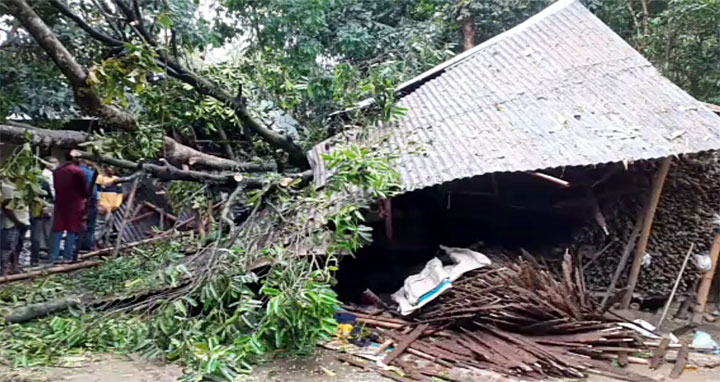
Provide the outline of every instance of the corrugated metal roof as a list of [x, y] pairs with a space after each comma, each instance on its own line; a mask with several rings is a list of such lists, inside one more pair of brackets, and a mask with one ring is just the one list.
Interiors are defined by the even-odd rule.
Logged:
[[[720, 117], [665, 78], [643, 57], [577, 1], [561, 0], [522, 24], [401, 85], [399, 106], [407, 108], [409, 112], [400, 120], [370, 132], [361, 140], [398, 157], [395, 164], [401, 175], [405, 189], [409, 191], [450, 181], [489, 173], [527, 171], [551, 168], [651, 159], [720, 148]], [[325, 185], [329, 172], [320, 157], [341, 143], [358, 141], [359, 131], [352, 131], [332, 138], [316, 146], [309, 153], [317, 185]]]

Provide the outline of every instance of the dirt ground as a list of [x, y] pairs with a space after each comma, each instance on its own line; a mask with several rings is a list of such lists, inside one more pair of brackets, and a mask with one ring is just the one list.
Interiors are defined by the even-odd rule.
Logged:
[[[0, 382], [164, 382], [176, 382], [182, 375], [181, 367], [125, 357], [103, 355], [88, 360], [73, 368], [10, 369], [0, 367]], [[390, 381], [373, 372], [364, 372], [357, 368], [337, 362], [334, 352], [322, 350], [315, 357], [288, 359], [279, 359], [257, 366], [251, 375], [243, 379], [248, 382], [381, 382]]]
[[[80, 360], [77, 367], [63, 368], [13, 369], [0, 365], [0, 382], [176, 382], [182, 375], [182, 369], [177, 366], [128, 357], [103, 355], [99, 355]], [[281, 358], [257, 366], [251, 375], [243, 379], [248, 382], [382, 382], [391, 381], [371, 371], [366, 372], [338, 361], [335, 352], [322, 349], [314, 357], [298, 358]], [[672, 381], [684, 382], [720, 382], [720, 368], [710, 369], [693, 369], [687, 368], [680, 379]], [[666, 364], [654, 372], [643, 365], [630, 365], [628, 370], [651, 377], [659, 381], [671, 381], [668, 377], [673, 364]], [[630, 320], [638, 318], [655, 323], [655, 314], [632, 311], [634, 312], [618, 312]], [[704, 324], [697, 328], [707, 332], [715, 339], [720, 339], [720, 322]], [[601, 376], [591, 375], [587, 382], [612, 382], [616, 380]], [[681, 322], [668, 321], [662, 328], [668, 331], [674, 330], [682, 326]], [[487, 377], [476, 380], [484, 382], [510, 382], [508, 378], [496, 377]], [[679, 337], [683, 341], [692, 337], [692, 330]]]
[[[47, 368], [14, 370], [0, 367], [0, 382], [175, 382], [182, 374], [182, 369], [176, 366], [117, 356], [98, 356], [84, 362], [77, 367], [71, 368]], [[343, 364], [336, 360], [334, 351], [322, 350], [313, 358], [280, 359], [257, 366], [252, 374], [243, 379], [248, 382], [385, 382], [392, 381], [372, 372], [364, 372], [357, 368]], [[720, 382], [720, 369], [707, 369], [697, 370], [687, 369], [678, 382]], [[631, 365], [629, 370], [655, 378], [659, 381], [671, 381], [668, 377], [672, 365], [666, 364], [657, 371], [651, 371], [644, 365]], [[586, 382], [613, 382], [616, 380], [600, 376], [591, 376]], [[504, 378], [493, 379], [498, 382], [508, 381]], [[484, 377], [481, 382], [492, 382]]]

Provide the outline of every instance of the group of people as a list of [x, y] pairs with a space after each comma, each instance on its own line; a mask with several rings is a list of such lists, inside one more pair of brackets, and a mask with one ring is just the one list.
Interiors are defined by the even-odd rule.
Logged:
[[18, 191], [18, 180], [10, 179], [0, 179], [0, 271], [4, 274], [21, 272], [19, 260], [28, 230], [30, 234], [30, 265], [34, 266], [39, 264], [41, 252], [45, 252], [52, 263], [77, 262], [79, 251], [89, 251], [103, 245], [109, 234], [108, 222], [111, 215], [122, 203], [123, 198], [122, 189], [112, 167], [107, 167], [101, 175], [92, 162], [74, 157], [71, 152], [66, 155], [66, 162], [62, 164], [55, 158], [47, 158], [40, 182], [44, 203], [28, 203]]

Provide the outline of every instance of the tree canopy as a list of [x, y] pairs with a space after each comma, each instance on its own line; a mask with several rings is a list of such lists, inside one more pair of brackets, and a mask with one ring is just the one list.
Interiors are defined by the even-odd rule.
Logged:
[[[464, 43], [477, 44], [521, 22], [551, 3], [547, 0], [489, 1], [464, 0], [334, 1], [247, 0], [205, 1], [51, 0], [47, 2], [22, 2], [33, 10], [88, 77], [74, 79], [87, 82], [105, 105], [127, 112], [139, 128], [140, 139], [129, 140], [109, 125], [100, 131], [104, 143], [97, 146], [106, 153], [136, 159], [160, 156], [161, 136], [168, 135], [182, 143], [225, 157], [244, 160], [268, 156], [306, 166], [301, 151], [338, 130], [327, 118], [331, 113], [352, 107], [365, 98], [375, 98], [381, 104], [393, 101], [394, 86], [460, 52]], [[656, 64], [668, 77], [703, 101], [720, 101], [719, 5], [717, 0], [675, 0], [663, 3], [644, 0], [586, 0], [586, 5]], [[13, 9], [12, 1], [2, 8], [7, 15], [0, 20], [0, 77], [4, 91], [0, 98], [0, 119], [18, 119], [42, 127], [59, 128], [69, 120], [99, 114], [71, 97], [78, 89], [37, 43]], [[391, 118], [394, 112], [389, 108], [380, 112], [380, 118]]]

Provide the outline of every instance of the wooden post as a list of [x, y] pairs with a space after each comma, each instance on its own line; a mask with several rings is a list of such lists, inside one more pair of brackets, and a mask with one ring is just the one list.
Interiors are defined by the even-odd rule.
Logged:
[[643, 260], [644, 255], [646, 251], [656, 210], [669, 169], [672, 159], [673, 158], [669, 157], [664, 159], [655, 175], [650, 196], [643, 221], [643, 227], [637, 245], [635, 255], [628, 279], [627, 290], [621, 305], [623, 309], [627, 309], [631, 301], [633, 293], [637, 283]]
[[704, 274], [697, 293], [697, 303], [693, 317], [693, 323], [701, 323], [705, 311], [708, 297], [712, 283], [712, 280], [716, 271], [720, 249], [720, 233], [716, 228], [714, 239], [710, 250], [711, 264], [711, 270]]

